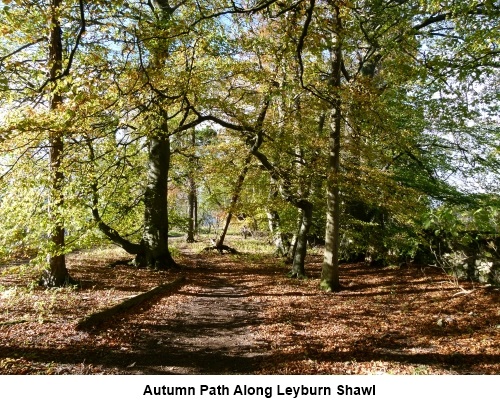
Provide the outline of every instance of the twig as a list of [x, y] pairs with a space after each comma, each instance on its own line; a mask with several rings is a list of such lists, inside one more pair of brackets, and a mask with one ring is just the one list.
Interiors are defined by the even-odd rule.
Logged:
[[453, 293], [453, 297], [460, 295], [467, 295], [475, 291], [476, 290], [469, 290], [461, 289], [463, 290], [458, 292], [454, 294]]

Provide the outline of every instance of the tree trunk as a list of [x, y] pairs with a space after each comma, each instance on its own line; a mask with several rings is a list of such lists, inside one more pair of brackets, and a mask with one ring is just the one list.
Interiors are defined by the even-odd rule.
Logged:
[[224, 227], [216, 243], [216, 248], [221, 250], [224, 246], [224, 240], [226, 235], [233, 215], [242, 190], [243, 184], [247, 174], [250, 167], [250, 163], [253, 155], [250, 152], [245, 159], [243, 167], [238, 177], [230, 204], [225, 222]]
[[[339, 174], [340, 176], [340, 150], [341, 128], [341, 100], [340, 96], [341, 76], [341, 60], [342, 56], [341, 47], [341, 41], [338, 34], [334, 34], [334, 48], [332, 54], [332, 73], [331, 82], [332, 90], [335, 95], [332, 108], [332, 121], [329, 139], [329, 150], [327, 188], [326, 192], [327, 204], [324, 259], [323, 261], [321, 277], [321, 289], [328, 291], [338, 291], [340, 288], [339, 273], [339, 253], [340, 237], [339, 233], [340, 211]], [[340, 32], [341, 26], [339, 8], [335, 7], [335, 23]]]
[[[61, 169], [62, 157], [64, 148], [63, 135], [60, 131], [50, 133], [49, 138], [50, 182], [49, 221], [51, 225], [50, 237], [51, 245], [48, 260], [48, 268], [44, 271], [40, 280], [40, 284], [49, 287], [57, 287], [75, 283], [68, 273], [66, 266], [64, 249], [65, 245], [65, 231], [61, 212], [64, 203], [63, 190], [64, 175]], [[49, 52], [49, 76], [52, 81], [52, 96], [50, 104], [50, 111], [56, 111], [61, 107], [63, 100], [62, 94], [56, 87], [57, 76], [62, 72], [63, 51], [61, 26], [58, 15], [62, 0], [52, 0], [50, 5], [51, 21]]]
[[306, 278], [305, 267], [305, 259], [307, 252], [307, 236], [312, 223], [313, 205], [307, 201], [300, 210], [302, 218], [296, 240], [296, 244], [293, 259], [292, 269], [289, 275], [295, 278]]
[[196, 219], [195, 221], [196, 195], [196, 187], [191, 174], [189, 180], [188, 203], [188, 230], [187, 235], [186, 242], [191, 243], [195, 243], [195, 227]]
[[142, 241], [144, 248], [144, 255], [139, 254], [136, 259], [138, 265], [144, 265], [150, 268], [161, 269], [166, 269], [176, 265], [168, 249], [168, 205], [167, 201], [168, 185], [168, 177], [170, 162], [170, 141], [167, 133], [161, 131], [160, 133], [150, 136], [149, 141], [147, 183], [144, 199], [145, 210], [144, 215], [144, 227]]
[[197, 236], [199, 233], [199, 229], [198, 210], [198, 197], [196, 192], [195, 191], [194, 198], [194, 232]]
[[[189, 186], [188, 195], [188, 229], [186, 242], [191, 243], [195, 243], [196, 219], [196, 184], [194, 178], [194, 174], [196, 159], [195, 155], [189, 158], [188, 188]], [[195, 132], [193, 129], [191, 139], [191, 146], [195, 147]]]
[[[340, 133], [337, 129], [332, 128], [330, 139], [330, 149], [333, 155], [331, 156], [328, 168], [331, 173], [327, 186], [327, 207], [326, 218], [325, 249], [321, 277], [321, 288], [327, 291], [337, 291], [340, 289], [339, 272], [339, 243], [340, 237], [339, 233], [340, 209], [338, 178], [339, 170]], [[340, 124], [340, 120], [335, 119], [336, 124]]]

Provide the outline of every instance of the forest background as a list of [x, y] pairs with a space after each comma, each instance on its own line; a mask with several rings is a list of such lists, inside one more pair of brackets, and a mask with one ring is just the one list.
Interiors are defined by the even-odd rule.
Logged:
[[235, 215], [252, 230], [269, 230], [280, 255], [291, 255], [293, 276], [303, 276], [307, 234], [326, 241], [322, 282], [325, 289], [338, 289], [338, 261], [367, 260], [398, 264], [404, 261], [436, 262], [489, 282], [497, 281], [498, 185], [498, 4], [491, 2], [319, 2], [313, 1], [228, 3], [220, 2], [123, 2], [3, 1], [0, 52], [2, 112], [1, 135], [1, 256], [5, 259], [23, 253], [37, 254], [44, 271], [42, 282], [50, 287], [70, 282], [63, 256], [73, 250], [110, 240], [137, 257], [137, 264], [167, 268], [174, 263], [168, 251], [168, 230], [175, 227], [189, 232], [192, 241], [194, 228], [211, 225], [222, 216]]
[[168, 237], [175, 231], [186, 235], [189, 243], [202, 233], [214, 234], [213, 248], [221, 253], [234, 251], [224, 240], [229, 230], [260, 238], [275, 247], [275, 254], [288, 263], [289, 277], [304, 279], [308, 245], [324, 245], [319, 286], [326, 292], [342, 290], [340, 263], [366, 262], [384, 266], [433, 265], [456, 277], [494, 285], [500, 284], [499, 191], [499, 2], [492, 1], [377, 0], [373, 1], [300, 0], [226, 1], [4, 1], [0, 2], [0, 218], [0, 260], [5, 263], [27, 257], [39, 283], [47, 288], [78, 284], [69, 272], [65, 257], [71, 252], [112, 242], [134, 257], [131, 265], [161, 270], [177, 268]]

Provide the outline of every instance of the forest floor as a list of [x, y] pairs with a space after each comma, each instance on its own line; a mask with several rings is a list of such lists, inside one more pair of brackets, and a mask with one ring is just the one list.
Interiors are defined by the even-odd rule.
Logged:
[[[308, 280], [286, 279], [287, 266], [261, 248], [262, 242], [229, 240], [241, 253], [236, 255], [202, 252], [203, 242], [189, 246], [179, 238], [173, 242], [176, 261], [181, 265], [176, 272], [156, 272], [123, 266], [109, 267], [110, 263], [128, 257], [115, 247], [72, 253], [67, 260], [70, 274], [82, 284], [80, 288], [43, 289], [37, 286], [30, 266], [0, 267], [0, 374], [500, 374], [500, 289], [453, 280], [437, 268], [375, 268], [362, 264], [343, 265], [341, 275], [342, 291], [334, 294], [319, 291], [319, 279], [322, 257], [318, 249], [309, 255], [307, 265]], [[95, 329], [77, 330], [77, 323], [87, 315], [162, 284], [175, 280], [184, 275], [187, 281], [173, 292], [162, 294], [108, 320]]]

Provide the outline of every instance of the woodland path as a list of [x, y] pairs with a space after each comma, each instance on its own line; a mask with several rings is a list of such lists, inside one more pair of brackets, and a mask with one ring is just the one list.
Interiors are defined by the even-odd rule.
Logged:
[[[156, 325], [149, 328], [149, 333], [139, 340], [138, 345], [147, 352], [149, 356], [157, 358], [159, 363], [163, 362], [166, 366], [143, 364], [147, 368], [152, 366], [161, 367], [155, 371], [170, 372], [174, 374], [247, 374], [257, 370], [259, 361], [264, 354], [263, 347], [256, 339], [251, 327], [259, 323], [259, 306], [246, 304], [242, 299], [247, 293], [247, 289], [243, 286], [230, 283], [223, 279], [214, 277], [207, 281], [202, 290], [177, 307], [174, 314], [166, 314], [162, 319], [154, 315]], [[134, 367], [139, 371], [142, 367], [140, 358]], [[148, 323], [148, 314], [144, 313], [141, 322]]]
[[[128, 366], [131, 373], [191, 374], [251, 374], [258, 371], [260, 362], [269, 346], [257, 338], [255, 331], [260, 322], [261, 304], [246, 300], [252, 293], [250, 288], [238, 279], [221, 276], [220, 269], [213, 268], [204, 261], [205, 256], [190, 253], [183, 252], [184, 260], [183, 267], [189, 268], [191, 274], [197, 272], [196, 281], [190, 280], [188, 275], [187, 289], [183, 288], [177, 294], [185, 298], [170, 311], [162, 306], [162, 300], [169, 300], [169, 296], [164, 298], [137, 317], [131, 317], [126, 321], [132, 329], [139, 330], [131, 344], [130, 351], [142, 354]], [[194, 287], [197, 293], [188, 291]]]

